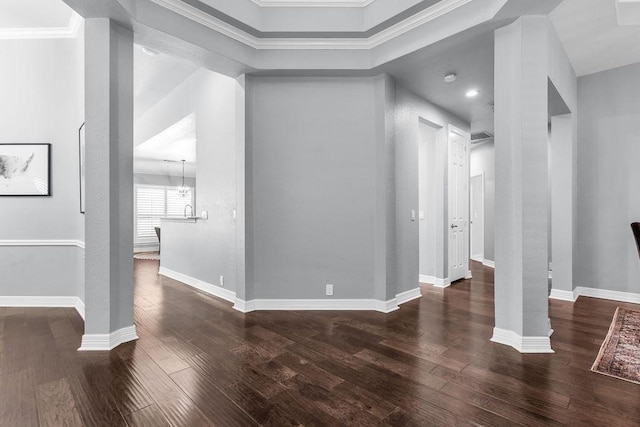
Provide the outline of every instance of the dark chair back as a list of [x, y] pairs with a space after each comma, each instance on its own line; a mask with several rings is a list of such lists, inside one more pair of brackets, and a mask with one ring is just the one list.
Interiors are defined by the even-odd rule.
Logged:
[[631, 224], [631, 226], [635, 239], [639, 255], [640, 257], [640, 222], [635, 222]]

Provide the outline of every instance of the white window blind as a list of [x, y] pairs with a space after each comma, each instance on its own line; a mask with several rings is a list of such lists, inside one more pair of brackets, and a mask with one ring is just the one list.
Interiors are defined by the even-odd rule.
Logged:
[[137, 185], [135, 198], [136, 206], [136, 216], [135, 220], [136, 230], [136, 241], [152, 241], [157, 239], [154, 227], [160, 226], [160, 218], [167, 216], [183, 216], [186, 204], [193, 206], [193, 189], [188, 187], [188, 192], [185, 197], [181, 197], [175, 187], [141, 185]]

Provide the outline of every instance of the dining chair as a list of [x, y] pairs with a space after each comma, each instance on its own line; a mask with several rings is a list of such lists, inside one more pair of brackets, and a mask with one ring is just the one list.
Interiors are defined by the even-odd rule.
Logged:
[[631, 227], [635, 238], [635, 240], [639, 255], [640, 257], [640, 222], [635, 222], [631, 224]]

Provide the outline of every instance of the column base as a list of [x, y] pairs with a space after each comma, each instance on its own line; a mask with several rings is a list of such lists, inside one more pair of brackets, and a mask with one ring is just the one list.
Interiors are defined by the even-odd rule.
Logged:
[[512, 347], [521, 353], [554, 353], [551, 347], [549, 336], [521, 336], [512, 331], [496, 328], [493, 331], [493, 336], [490, 341], [496, 343], [510, 346]]
[[135, 325], [123, 328], [122, 328], [109, 334], [83, 334], [81, 346], [77, 351], [109, 351], [121, 344], [138, 339], [135, 326]]

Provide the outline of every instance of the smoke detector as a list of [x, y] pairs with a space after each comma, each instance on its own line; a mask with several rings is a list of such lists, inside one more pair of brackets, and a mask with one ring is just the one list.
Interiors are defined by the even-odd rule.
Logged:
[[445, 75], [444, 80], [447, 83], [451, 83], [456, 81], [457, 77], [455, 73], [449, 73]]

